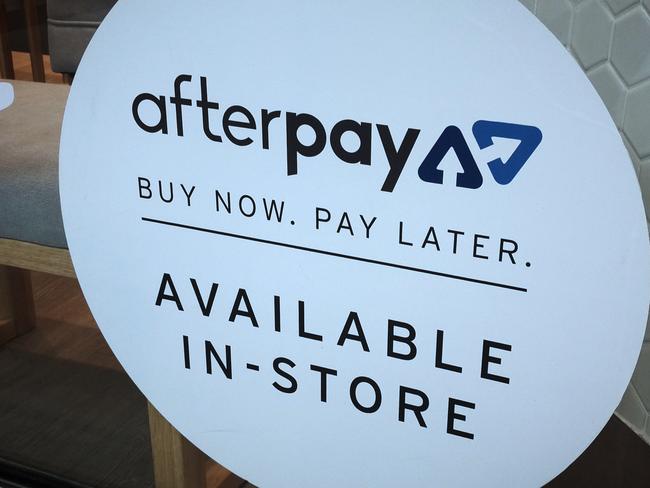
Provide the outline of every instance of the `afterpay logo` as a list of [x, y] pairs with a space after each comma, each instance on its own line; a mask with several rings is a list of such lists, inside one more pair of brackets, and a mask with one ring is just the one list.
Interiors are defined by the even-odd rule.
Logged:
[[[319, 118], [309, 113], [286, 112], [264, 108], [254, 113], [242, 105], [233, 105], [222, 111], [220, 130], [216, 130], [213, 118], [221, 108], [219, 103], [208, 95], [208, 78], [200, 77], [200, 99], [194, 100], [183, 96], [182, 84], [192, 83], [192, 75], [184, 74], [176, 77], [174, 84], [174, 94], [167, 100], [167, 96], [142, 93], [136, 96], [132, 104], [133, 119], [141, 129], [149, 133], [169, 134], [168, 107], [173, 110], [177, 137], [184, 137], [184, 118], [189, 110], [199, 110], [205, 137], [214, 143], [222, 143], [226, 140], [238, 146], [249, 146], [257, 141], [265, 151], [270, 149], [269, 127], [278, 121], [283, 124], [286, 141], [286, 168], [288, 176], [298, 175], [301, 160], [318, 157], [329, 144], [338, 159], [344, 163], [371, 166], [374, 160], [372, 139], [378, 135], [388, 167], [381, 191], [390, 192], [394, 190], [418, 140], [431, 142], [429, 136], [421, 136], [421, 129], [409, 128], [402, 137], [396, 137], [388, 125], [348, 119], [340, 120], [328, 130]], [[507, 159], [497, 158], [487, 163], [487, 170], [499, 185], [508, 185], [514, 180], [542, 141], [542, 132], [536, 126], [495, 121], [479, 120], [473, 124], [472, 133], [480, 150], [493, 146], [495, 137], [519, 141], [517, 147]], [[422, 181], [434, 184], [449, 184], [440, 165], [450, 151], [454, 152], [463, 170], [456, 174], [455, 184], [457, 188], [478, 189], [483, 185], [485, 170], [481, 171], [462, 131], [456, 125], [448, 125], [435, 140], [424, 160], [419, 162], [418, 175]], [[350, 135], [359, 141], [353, 151], [343, 145], [342, 138]], [[140, 107], [148, 103], [157, 115], [143, 119]]]

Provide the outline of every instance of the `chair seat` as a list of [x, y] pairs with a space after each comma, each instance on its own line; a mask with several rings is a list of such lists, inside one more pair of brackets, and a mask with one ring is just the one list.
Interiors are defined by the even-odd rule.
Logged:
[[15, 99], [11, 106], [0, 112], [0, 238], [5, 238], [30, 242], [53, 247], [67, 248], [62, 220], [58, 184], [58, 163], [59, 143], [63, 113], [69, 90], [69, 86], [9, 80], [1, 80], [13, 84]]

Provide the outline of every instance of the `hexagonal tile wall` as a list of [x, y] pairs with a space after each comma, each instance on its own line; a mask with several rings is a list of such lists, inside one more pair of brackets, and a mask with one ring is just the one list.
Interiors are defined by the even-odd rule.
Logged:
[[[571, 53], [586, 73], [607, 107], [619, 130], [637, 173], [644, 198], [647, 215], [650, 215], [650, 0], [520, 0], [532, 13], [536, 15]], [[618, 415], [636, 432], [650, 444], [650, 325], [646, 332], [640, 359], [632, 381], [617, 410]]]
[[600, 95], [619, 129], [622, 127], [627, 89], [623, 82], [609, 63], [603, 63], [588, 72], [588, 75], [592, 83]]
[[556, 36], [565, 46], [568, 43], [572, 18], [574, 12], [569, 1], [564, 0], [545, 0], [538, 1], [535, 13], [538, 17]]
[[609, 53], [610, 37], [614, 20], [613, 16], [603, 2], [591, 0], [583, 2], [577, 6], [574, 20], [573, 33], [571, 40], [571, 48], [584, 69], [588, 69], [600, 62], [607, 60]]
[[632, 144], [634, 150], [641, 158], [650, 157], [650, 83], [644, 83], [629, 89], [627, 96], [627, 108], [625, 112], [625, 119], [623, 129], [626, 135]]
[[616, 14], [620, 13], [634, 4], [638, 3], [638, 1], [632, 0], [606, 0], [606, 2], [612, 10]]
[[616, 20], [611, 51], [611, 62], [616, 67], [628, 86], [633, 85], [650, 77], [650, 57], [647, 50], [650, 45], [650, 18], [647, 11], [640, 6], [626, 12], [622, 17]]

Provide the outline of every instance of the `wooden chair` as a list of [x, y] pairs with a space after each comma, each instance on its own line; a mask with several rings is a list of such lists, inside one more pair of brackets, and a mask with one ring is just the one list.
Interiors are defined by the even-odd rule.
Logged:
[[[40, 24], [36, 0], [23, 0], [23, 8], [25, 16], [25, 21], [30, 53], [33, 81], [45, 82], [45, 75]], [[9, 45], [8, 26], [8, 15], [5, 0], [0, 0], [0, 78], [12, 79], [15, 77], [11, 52]]]
[[[30, 243], [0, 238], [0, 345], [16, 337], [27, 333], [35, 327], [34, 301], [32, 291], [30, 272], [36, 271], [74, 278], [75, 274], [68, 251]], [[206, 488], [206, 467], [205, 456], [190, 443], [149, 404], [148, 408], [155, 481], [157, 488]]]
[[[63, 233], [58, 197], [58, 141], [63, 110], [67, 96], [67, 86], [24, 82], [13, 82], [16, 98], [14, 104], [0, 114], [0, 346], [16, 337], [29, 333], [36, 325], [31, 279], [31, 271], [48, 273], [65, 277], [76, 278]], [[206, 458], [149, 404], [149, 419], [155, 479], [157, 488], [204, 488], [206, 484]], [[223, 488], [240, 484], [240, 479], [233, 475], [218, 486]]]

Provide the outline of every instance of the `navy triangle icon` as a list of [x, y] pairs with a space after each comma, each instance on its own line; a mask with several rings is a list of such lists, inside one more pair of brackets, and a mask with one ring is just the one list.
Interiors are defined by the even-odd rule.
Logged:
[[444, 173], [438, 167], [448, 152], [453, 149], [462, 167], [463, 172], [457, 174], [456, 181], [456, 186], [464, 188], [477, 189], [482, 185], [483, 179], [475, 160], [460, 129], [453, 125], [447, 127], [436, 142], [427, 155], [420, 166], [418, 172], [419, 177], [424, 181], [432, 183], [442, 184]]

